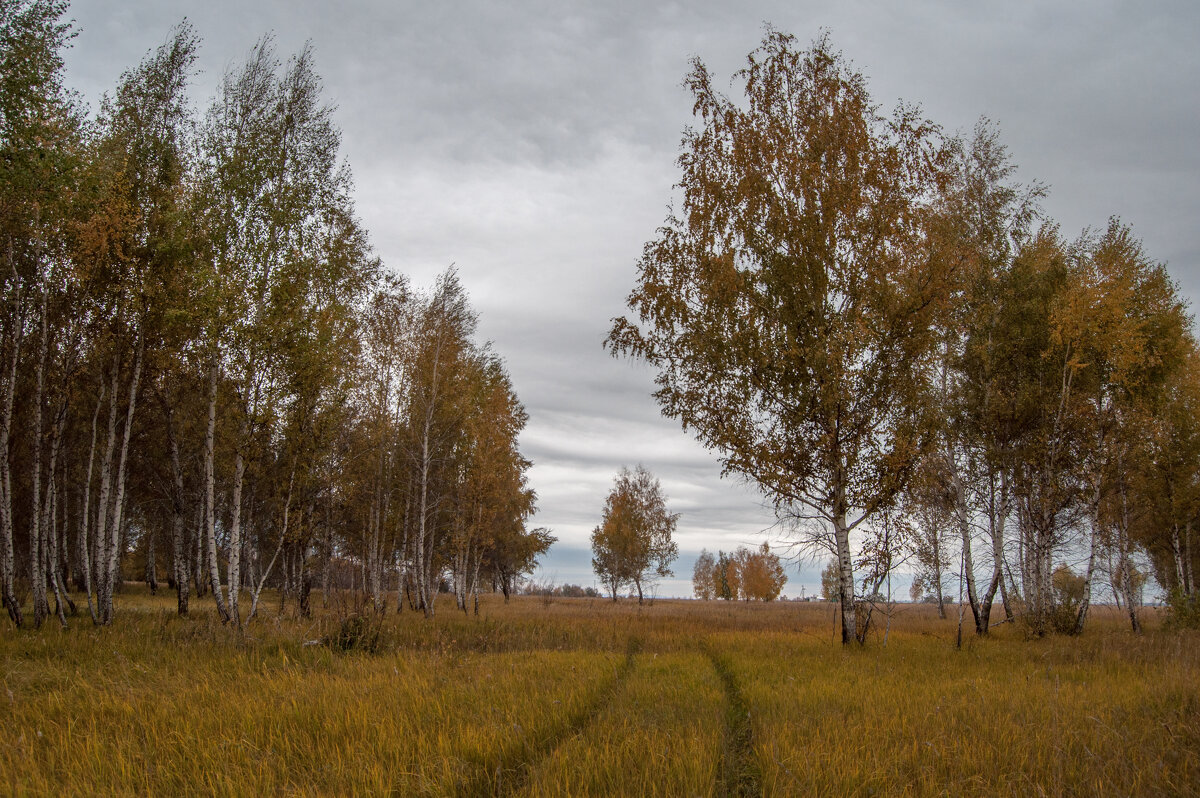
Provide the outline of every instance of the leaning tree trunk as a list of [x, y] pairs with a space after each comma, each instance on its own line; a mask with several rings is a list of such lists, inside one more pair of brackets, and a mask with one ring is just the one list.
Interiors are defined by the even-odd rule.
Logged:
[[129, 443], [132, 436], [137, 395], [140, 383], [144, 346], [144, 342], [139, 333], [132, 375], [130, 381], [129, 395], [119, 463], [117, 472], [112, 524], [108, 532], [110, 542], [107, 546], [107, 558], [105, 584], [106, 590], [101, 607], [101, 622], [107, 626], [113, 622], [113, 590], [119, 578], [120, 555], [123, 547], [120, 543], [121, 539]]
[[1120, 565], [1122, 576], [1121, 582], [1133, 633], [1141, 634], [1142, 628], [1137, 611], [1138, 607], [1133, 585], [1133, 565], [1131, 557], [1131, 543], [1129, 534], [1130, 524], [1130, 513], [1128, 503], [1128, 486], [1122, 482], [1121, 487], [1122, 510], [1118, 528], [1120, 555]]
[[987, 634], [991, 626], [991, 613], [997, 592], [1001, 597], [1007, 620], [1012, 621], [1012, 614], [1004, 582], [1004, 536], [1009, 503], [1008, 498], [1007, 479], [1001, 474], [1000, 500], [998, 508], [995, 493], [995, 475], [994, 470], [989, 473], [990, 494], [989, 499], [989, 529], [992, 546], [993, 571], [991, 579], [981, 601], [981, 611], [983, 634]]
[[262, 572], [253, 589], [251, 600], [251, 608], [247, 618], [247, 624], [256, 615], [260, 594], [287, 539], [290, 512], [296, 468], [294, 464], [289, 480], [289, 485], [284, 510], [281, 529], [278, 544], [268, 564]]
[[92, 565], [90, 553], [91, 549], [89, 542], [90, 496], [96, 445], [96, 432], [99, 415], [103, 402], [106, 387], [102, 383], [92, 421], [88, 463], [85, 478], [79, 525], [77, 547], [77, 556], [79, 560], [79, 568], [87, 598], [89, 613], [94, 623], [99, 623], [93, 596]]

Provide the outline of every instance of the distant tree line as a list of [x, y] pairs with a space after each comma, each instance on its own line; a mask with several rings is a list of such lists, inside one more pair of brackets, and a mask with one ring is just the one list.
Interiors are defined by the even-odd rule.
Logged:
[[91, 118], [63, 82], [62, 52], [74, 35], [58, 0], [0, 0], [0, 600], [15, 625], [74, 613], [71, 585], [84, 594], [94, 622], [113, 622], [113, 595], [125, 578], [144, 578], [154, 590], [163, 579], [176, 591], [181, 615], [194, 597], [212, 597], [223, 620], [243, 623], [256, 613], [262, 589], [269, 584], [307, 613], [313, 588], [358, 587], [382, 611], [386, 592], [431, 616], [439, 585], [453, 591], [462, 610], [482, 587], [508, 592], [554, 539], [544, 530], [526, 527], [536, 502], [516, 440], [528, 419], [498, 354], [475, 341], [476, 317], [453, 270], [444, 273], [430, 290], [419, 293], [375, 259], [353, 205], [351, 173], [339, 156], [340, 138], [307, 47], [282, 63], [267, 36], [225, 75], [203, 116], [187, 100], [199, 42], [187, 23], [128, 73]]
[[752, 551], [742, 546], [729, 555], [720, 550], [715, 558], [706, 548], [698, 557], [693, 570], [693, 588], [695, 597], [704, 600], [718, 599], [769, 602], [778, 598], [787, 579], [780, 556], [770, 551], [768, 543], [763, 543], [759, 549]]
[[[1200, 362], [1191, 317], [1165, 267], [1150, 258], [1131, 229], [1117, 218], [1070, 241], [1041, 210], [1042, 185], [1021, 185], [994, 125], [982, 120], [970, 135], [948, 137], [916, 108], [902, 103], [886, 117], [872, 100], [862, 77], [823, 35], [805, 50], [789, 35], [770, 29], [738, 75], [744, 98], [727, 97], [699, 59], [687, 78], [698, 123], [683, 134], [678, 206], [645, 248], [629, 304], [633, 317], [615, 319], [607, 343], [613, 353], [641, 358], [659, 369], [656, 397], [663, 410], [720, 455], [725, 471], [756, 483], [799, 542], [834, 557], [844, 643], [865, 637], [857, 604], [880, 591], [888, 573], [912, 557], [931, 593], [941, 598], [948, 577], [961, 580], [978, 635], [987, 634], [997, 599], [1006, 618], [1021, 617], [1035, 634], [1082, 631], [1102, 579], [1139, 629], [1135, 592], [1141, 561], [1168, 593], [1177, 618], [1195, 617], [1200, 511]], [[1064, 565], [1082, 578], [1077, 588], [1067, 586]]]

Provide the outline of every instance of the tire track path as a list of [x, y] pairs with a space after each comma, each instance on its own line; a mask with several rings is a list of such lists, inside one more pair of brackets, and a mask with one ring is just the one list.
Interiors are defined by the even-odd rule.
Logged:
[[762, 795], [761, 777], [753, 749], [753, 737], [749, 711], [728, 661], [714, 650], [710, 644], [706, 644], [703, 649], [717, 673], [723, 686], [727, 701], [725, 737], [721, 761], [719, 765], [719, 781], [716, 794], [729, 798]]
[[568, 717], [565, 723], [532, 740], [519, 740], [501, 753], [499, 765], [494, 767], [480, 765], [475, 775], [458, 786], [456, 794], [462, 796], [510, 796], [516, 794], [525, 787], [534, 768], [564, 743], [586, 729], [614, 698], [632, 671], [641, 645], [637, 639], [631, 638], [628, 643], [624, 660], [618, 668], [612, 680], [599, 691], [593, 701]]

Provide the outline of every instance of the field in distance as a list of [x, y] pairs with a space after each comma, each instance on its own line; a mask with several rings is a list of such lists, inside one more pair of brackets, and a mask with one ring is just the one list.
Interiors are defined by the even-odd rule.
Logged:
[[1164, 628], [1153, 610], [1145, 610], [1148, 633], [1135, 638], [1116, 611], [1098, 607], [1083, 637], [1026, 640], [1018, 624], [997, 627], [988, 641], [965, 634], [963, 649], [955, 649], [956, 618], [940, 621], [931, 607], [905, 605], [893, 619], [885, 646], [881, 631], [863, 647], [835, 644], [831, 604], [659, 601], [641, 607], [627, 600], [483, 597], [479, 617], [463, 617], [448, 601], [431, 622], [406, 611], [353, 630], [363, 646], [347, 652], [310, 641], [336, 639], [347, 609], [319, 609], [313, 619], [274, 616], [272, 602], [243, 638], [201, 609], [185, 620], [171, 614], [173, 597], [127, 586], [113, 628], [99, 630], [77, 617], [69, 630], [0, 631], [0, 790], [15, 794], [434, 795], [1179, 795], [1200, 793], [1200, 634]]

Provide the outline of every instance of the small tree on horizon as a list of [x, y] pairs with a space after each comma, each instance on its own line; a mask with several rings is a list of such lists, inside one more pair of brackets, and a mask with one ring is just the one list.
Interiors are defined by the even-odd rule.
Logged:
[[693, 586], [695, 597], [702, 600], [712, 600], [717, 597], [716, 582], [716, 562], [714, 556], [704, 548], [696, 561], [693, 571]]
[[660, 482], [641, 464], [632, 472], [622, 467], [606, 500], [601, 524], [594, 529], [591, 537], [593, 552], [593, 568], [615, 601], [622, 585], [632, 584], [637, 591], [639, 604], [644, 600], [643, 584], [673, 574], [669, 566], [678, 557], [678, 548], [672, 538], [679, 515], [668, 513]]

